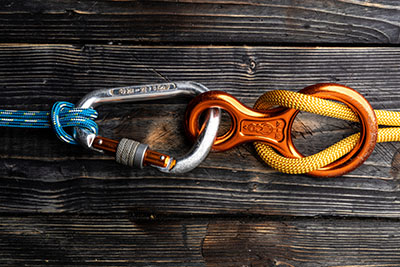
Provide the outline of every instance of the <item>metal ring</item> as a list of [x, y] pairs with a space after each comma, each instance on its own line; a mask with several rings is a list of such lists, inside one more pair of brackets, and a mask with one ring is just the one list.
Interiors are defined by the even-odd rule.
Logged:
[[299, 92], [312, 95], [326, 99], [336, 100], [344, 103], [358, 115], [360, 121], [361, 127], [360, 139], [355, 147], [347, 155], [323, 168], [307, 173], [312, 176], [323, 177], [333, 177], [340, 176], [353, 170], [364, 163], [365, 160], [370, 156], [374, 149], [376, 144], [378, 132], [378, 125], [375, 113], [373, 109], [367, 100], [363, 96], [353, 89], [339, 84], [320, 83], [312, 86], [307, 87], [299, 91]]
[[[307, 173], [309, 175], [319, 177], [334, 177], [343, 175], [355, 169], [363, 163], [371, 154], [374, 149], [377, 139], [378, 125], [375, 113], [367, 100], [363, 96], [353, 89], [339, 84], [329, 83], [320, 83], [305, 88], [299, 91], [301, 93], [312, 95], [320, 98], [333, 100], [345, 103], [350, 108], [358, 115], [361, 126], [362, 124], [360, 139], [352, 151], [338, 160], [320, 169]], [[291, 137], [291, 133], [292, 125], [299, 111], [293, 109], [294, 112], [288, 126], [288, 141], [290, 149], [285, 156], [293, 158], [302, 158], [304, 157], [296, 148]], [[268, 108], [267, 104], [264, 108]]]
[[[200, 83], [190, 82], [177, 82], [173, 83], [166, 83], [136, 86], [132, 86], [108, 89], [102, 89], [91, 92], [82, 98], [76, 105], [77, 108], [94, 108], [104, 104], [109, 104], [125, 102], [133, 102], [153, 100], [164, 99], [182, 96], [195, 96], [204, 92], [209, 91], [209, 89]], [[161, 172], [178, 173], [182, 173], [190, 171], [199, 165], [207, 156], [210, 151], [216, 137], [220, 121], [220, 108], [212, 108], [207, 111], [204, 130], [199, 136], [191, 150], [183, 156], [176, 159], [176, 163], [172, 168], [168, 167], [164, 168], [157, 167]], [[101, 152], [104, 152], [97, 149], [92, 146], [96, 135], [84, 129], [79, 128], [75, 128], [75, 139], [84, 147]]]

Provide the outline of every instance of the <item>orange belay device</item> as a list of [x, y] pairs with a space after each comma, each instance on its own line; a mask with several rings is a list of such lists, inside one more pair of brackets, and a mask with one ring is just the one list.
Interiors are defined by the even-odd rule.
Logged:
[[[165, 83], [95, 90], [84, 96], [75, 107], [72, 103], [57, 102], [53, 107], [51, 112], [37, 111], [0, 110], [0, 126], [9, 127], [42, 128], [53, 128], [59, 139], [67, 143], [76, 144], [101, 153], [108, 152], [114, 154], [117, 162], [129, 166], [139, 168], [150, 165], [165, 173], [183, 173], [193, 170], [206, 158], [210, 151], [223, 151], [245, 142], [253, 142], [258, 155], [269, 165], [279, 171], [292, 174], [307, 174], [320, 177], [331, 177], [346, 174], [361, 165], [371, 154], [377, 142], [400, 141], [400, 112], [380, 110], [373, 110], [369, 103], [361, 94], [346, 86], [330, 83], [322, 83], [307, 87], [298, 92], [281, 90], [269, 91], [259, 97], [253, 108], [246, 107], [230, 94], [220, 91], [211, 91], [205, 86], [199, 83], [187, 81]], [[177, 158], [170, 155], [151, 150], [147, 144], [127, 138], [117, 141], [98, 135], [97, 125], [94, 121], [97, 117], [96, 107], [105, 104], [163, 99], [179, 96], [188, 96], [195, 97], [188, 105], [185, 117], [185, 130], [194, 141], [192, 148], [185, 154]], [[360, 132], [347, 137], [322, 151], [310, 156], [304, 156], [296, 149], [291, 136], [292, 126], [299, 110], [361, 123]], [[221, 109], [226, 111], [231, 117], [231, 128], [221, 136], [217, 136], [221, 115]], [[74, 127], [74, 136], [68, 135], [62, 127]], [[199, 119], [204, 112], [204, 124], [200, 128]], [[378, 125], [396, 126], [392, 127], [378, 128]]]
[[[300, 109], [299, 101], [294, 98], [301, 94], [304, 96], [301, 101], [303, 106], [309, 106], [305, 110], [320, 114], [341, 118], [348, 116], [354, 116], [350, 120], [361, 122], [359, 138], [356, 133], [350, 151], [346, 148], [346, 155], [336, 155], [334, 161], [327, 165], [308, 172], [311, 176], [328, 177], [340, 176], [353, 170], [362, 164], [372, 153], [378, 138], [378, 122], [376, 114], [367, 100], [356, 91], [348, 87], [338, 84], [324, 83], [307, 87], [297, 93], [289, 92], [294, 94], [283, 100], [278, 101], [280, 105], [293, 106], [299, 109], [284, 107], [273, 107], [273, 101], [266, 103], [261, 96], [256, 104], [255, 109], [247, 107], [230, 94], [220, 91], [211, 91], [201, 94], [193, 99], [189, 104], [186, 112], [185, 125], [188, 135], [194, 138], [199, 135], [199, 118], [203, 111], [210, 108], [220, 108], [228, 113], [231, 118], [231, 127], [225, 134], [217, 137], [212, 148], [213, 151], [224, 151], [244, 142], [256, 141], [258, 145], [257, 150], [261, 156], [267, 144], [279, 152], [277, 163], [274, 167], [279, 170], [290, 173], [299, 173], [301, 172], [290, 171], [291, 167], [285, 168], [278, 159], [285, 158], [297, 164], [295, 160], [305, 158], [294, 146], [291, 134], [293, 122]], [[381, 141], [393, 141], [399, 139], [399, 128], [384, 128], [379, 130], [390, 129], [389, 137], [382, 135]], [[384, 125], [399, 125], [399, 116], [398, 112], [380, 111], [380, 116], [389, 114], [396, 121]], [[276, 99], [285, 94], [275, 90], [275, 96], [269, 97]], [[311, 100], [320, 104], [318, 113], [312, 105]], [[312, 162], [324, 160], [320, 158], [312, 158]], [[344, 105], [328, 100], [334, 100], [344, 103]], [[328, 153], [324, 158], [330, 157], [333, 153]], [[335, 110], [336, 106], [340, 110]]]
[[[117, 141], [99, 136], [82, 128], [75, 128], [75, 137], [84, 147], [101, 152], [109, 151], [115, 154], [116, 161], [129, 166], [141, 168], [147, 164], [167, 173], [185, 173], [197, 167], [207, 156], [210, 150], [223, 151], [245, 142], [254, 142], [257, 153], [268, 165], [282, 172], [293, 174], [306, 173], [313, 176], [326, 177], [340, 176], [353, 170], [362, 164], [371, 154], [377, 142], [400, 141], [400, 127], [378, 128], [378, 124], [389, 126], [400, 126], [400, 112], [373, 110], [368, 101], [356, 91], [346, 86], [330, 83], [322, 83], [307, 87], [297, 93], [283, 90], [270, 91], [260, 96], [253, 109], [245, 106], [230, 94], [220, 91], [211, 91], [203, 85], [195, 82], [189, 81], [95, 90], [84, 97], [77, 103], [77, 108], [94, 108], [102, 104], [160, 99], [179, 96], [196, 96], [188, 105], [185, 118], [186, 133], [195, 141], [192, 149], [182, 156], [178, 158], [151, 150], [148, 145], [126, 138]], [[293, 121], [300, 110], [361, 123], [361, 131], [348, 137], [316, 154], [304, 157], [295, 147], [291, 135]], [[232, 122], [230, 129], [221, 136], [217, 136], [220, 120], [221, 108], [230, 114]], [[204, 111], [206, 116], [204, 125], [199, 128], [199, 118]]]

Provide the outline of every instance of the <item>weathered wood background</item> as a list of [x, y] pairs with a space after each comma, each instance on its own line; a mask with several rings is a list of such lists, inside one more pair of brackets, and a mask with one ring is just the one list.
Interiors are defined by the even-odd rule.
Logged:
[[[372, 156], [357, 170], [342, 177], [329, 179], [314, 178], [301, 175], [291, 176], [277, 173], [258, 160], [251, 145], [243, 145], [224, 153], [213, 153], [195, 170], [183, 175], [165, 175], [153, 169], [135, 170], [116, 164], [111, 157], [95, 154], [80, 147], [61, 143], [50, 130], [38, 130], [2, 128], [0, 134], [0, 266], [342, 266], [400, 266], [400, 145], [396, 143], [378, 144]], [[359, 90], [375, 108], [400, 111], [400, 2], [371, 0], [301, 1], [296, 0], [250, 1], [110, 1], [19, 1], [3, 0], [0, 7], [0, 86], [2, 94], [0, 108], [15, 109], [48, 110], [56, 100], [75, 102], [93, 89], [169, 81], [190, 80], [202, 83], [211, 89], [228, 91], [250, 106], [264, 91], [276, 89], [298, 90], [317, 82], [338, 82]], [[131, 137], [146, 142], [156, 149], [178, 154], [190, 148], [181, 127], [187, 98], [155, 102], [101, 107], [99, 123], [103, 135], [114, 138]], [[296, 145], [304, 152], [313, 154], [354, 131], [355, 124], [301, 113], [295, 124]]]

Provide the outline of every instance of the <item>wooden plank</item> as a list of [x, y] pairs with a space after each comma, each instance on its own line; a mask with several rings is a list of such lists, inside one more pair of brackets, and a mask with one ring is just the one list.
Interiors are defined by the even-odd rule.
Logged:
[[1, 217], [0, 230], [0, 264], [7, 266], [204, 266], [204, 260], [201, 254], [201, 241], [206, 232], [206, 223], [202, 221], [198, 222], [192, 221], [187, 224], [173, 221], [160, 223], [149, 222], [143, 223], [136, 223], [125, 217], [98, 217], [66, 216], [32, 217]]
[[[201, 83], [214, 90], [223, 90], [233, 94], [246, 104], [252, 104], [263, 92], [276, 89], [299, 90], [306, 86], [321, 82], [338, 82], [354, 88], [366, 96], [375, 108], [396, 108], [396, 102], [399, 98], [398, 88], [400, 71], [398, 67], [400, 52], [399, 48], [359, 47], [349, 48], [327, 47], [259, 47], [237, 46], [167, 46], [57, 45], [3, 44], [0, 48], [0, 56], [1, 86], [4, 97], [0, 99], [0, 105], [7, 107], [49, 107], [49, 101], [60, 100], [77, 101], [87, 93], [95, 89], [139, 84], [186, 80], [193, 80]], [[31, 92], [36, 92], [29, 99], [19, 100]]]
[[[0, 178], [0, 210], [4, 212], [79, 213], [97, 213], [101, 214], [133, 212], [162, 212], [176, 214], [253, 214], [303, 216], [324, 215], [394, 217], [400, 217], [398, 178], [399, 174], [398, 143], [378, 145], [372, 157], [360, 168], [344, 177], [332, 179], [318, 179], [302, 175], [294, 176], [278, 174], [257, 160], [251, 145], [244, 145], [225, 153], [214, 153], [196, 170], [184, 175], [165, 175], [153, 169], [135, 170], [118, 165], [111, 158], [59, 142], [51, 131], [2, 128], [0, 132]], [[211, 89], [220, 89], [228, 91], [249, 105], [266, 90], [279, 89], [297, 90], [317, 82], [340, 82], [358, 90], [377, 108], [398, 109], [400, 78], [400, 48], [308, 48], [246, 47], [222, 47], [206, 46], [190, 47], [102, 46], [38, 45], [2, 45], [0, 49], [0, 87], [4, 96], [0, 99], [2, 108], [47, 110], [56, 100], [66, 100], [74, 102], [93, 89], [166, 81], [191, 80], [203, 83]], [[104, 135], [113, 138], [129, 137], [144, 141], [156, 149], [178, 154], [188, 150], [191, 145], [183, 139], [182, 120], [186, 100], [170, 100], [149, 104], [121, 105], [100, 108], [100, 126]], [[305, 115], [300, 117], [295, 127], [296, 142], [302, 151], [315, 152], [352, 132], [355, 124]]]
[[340, 0], [297, 1], [279, 0], [267, 1], [263, 0], [251, 1], [227, 0], [211, 1], [207, 0], [185, 1], [166, 0], [154, 1], [114, 1], [110, 0], [96, 1], [81, 1], [63, 0], [41, 1], [37, 0], [27, 1], [4, 0], [0, 8], [0, 34], [2, 42], [63, 43], [86, 43], [90, 42], [117, 43], [137, 42], [216, 43], [256, 44], [277, 43], [352, 43], [399, 44], [399, 25], [400, 19], [398, 2], [393, 0], [378, 1]]
[[156, 217], [138, 220], [134, 216], [129, 218], [125, 216], [109, 217], [59, 215], [45, 216], [31, 216], [2, 216], [0, 226], [0, 264], [7, 266], [142, 266], [310, 266], [375, 266], [379, 267], [398, 266], [399, 259], [400, 225], [398, 221], [384, 220], [369, 220], [317, 219], [289, 220], [282, 218], [275, 220], [253, 219], [214, 219], [202, 218], [190, 219], [180, 218], [173, 219]]
[[235, 221], [220, 221], [212, 222], [208, 225], [206, 238], [203, 243], [203, 254], [208, 266], [283, 266], [287, 267], [302, 266], [306, 267], [323, 266], [349, 267], [362, 266], [375, 266], [379, 267], [390, 266], [398, 266], [399, 260], [398, 246], [399, 242], [398, 235], [398, 222], [361, 221], [357, 220], [319, 220], [312, 219], [296, 221], [255, 221], [251, 222]]

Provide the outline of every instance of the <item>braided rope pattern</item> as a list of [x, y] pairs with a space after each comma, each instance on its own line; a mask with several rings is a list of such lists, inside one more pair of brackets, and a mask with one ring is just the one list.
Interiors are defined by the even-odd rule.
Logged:
[[263, 94], [257, 101], [254, 106], [255, 109], [266, 109], [267, 106], [276, 105], [297, 109], [303, 111], [330, 117], [352, 121], [358, 121], [357, 115], [349, 108], [345, 105], [332, 101], [323, 99], [313, 96], [300, 93], [283, 90], [275, 90]]
[[361, 134], [356, 133], [317, 153], [313, 155], [302, 158], [287, 158], [279, 154], [271, 147], [260, 142], [255, 142], [254, 144], [259, 156], [269, 165], [275, 169], [281, 172], [292, 174], [301, 174], [310, 172], [321, 168], [335, 161], [351, 151], [357, 143], [357, 142]]
[[74, 104], [67, 102], [56, 102], [53, 106], [51, 112], [43, 111], [31, 111], [9, 110], [4, 110], [0, 109], [0, 127], [10, 127], [33, 128], [53, 128], [58, 138], [62, 141], [71, 144], [78, 144], [71, 135], [66, 132], [63, 128], [68, 127], [77, 127], [84, 128], [97, 135], [98, 129], [98, 125], [93, 121], [97, 118], [98, 114], [94, 109], [82, 109], [74, 108]]
[[[259, 156], [269, 165], [280, 172], [292, 174], [304, 174], [321, 168], [335, 161], [350, 152], [355, 146], [359, 140], [360, 134], [356, 133], [321, 151], [313, 155], [302, 158], [286, 158], [279, 154], [272, 148], [264, 143], [258, 142], [253, 143]], [[357, 115], [349, 108], [345, 105], [332, 101], [323, 99], [316, 97], [295, 92], [280, 90], [275, 90], [263, 94], [257, 101], [254, 106], [255, 109], [266, 109], [272, 106], [277, 105], [340, 119], [352, 121], [359, 121]], [[387, 111], [383, 110], [375, 110], [378, 124], [389, 126], [400, 126], [400, 112]], [[392, 127], [388, 128], [379, 128], [377, 142], [385, 142], [400, 141], [400, 127]]]

